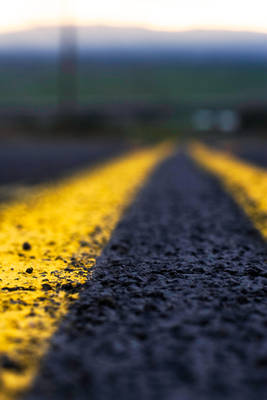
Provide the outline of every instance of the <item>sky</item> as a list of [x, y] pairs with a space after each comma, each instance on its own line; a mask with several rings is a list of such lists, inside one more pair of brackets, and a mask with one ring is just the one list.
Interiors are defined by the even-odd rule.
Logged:
[[267, 32], [267, 0], [158, 0], [39, 0], [10, 0], [2, 2], [0, 17], [0, 32], [16, 31], [42, 25], [58, 24], [63, 21], [67, 23], [74, 20], [76, 24], [91, 25], [134, 26], [170, 31], [190, 29], [223, 29]]

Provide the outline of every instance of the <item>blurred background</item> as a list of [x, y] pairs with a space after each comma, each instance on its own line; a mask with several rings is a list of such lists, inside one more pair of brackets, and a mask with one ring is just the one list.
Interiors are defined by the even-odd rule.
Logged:
[[[99, 0], [95, 2], [80, 0], [10, 0], [2, 5], [0, 20], [0, 136], [2, 145], [0, 151], [0, 162], [10, 170], [7, 181], [11, 176], [24, 175], [24, 171], [14, 172], [14, 164], [20, 170], [20, 157], [29, 170], [37, 169], [36, 176], [43, 175], [38, 171], [48, 158], [53, 169], [64, 161], [68, 152], [75, 155], [76, 164], [82, 159], [89, 160], [84, 145], [77, 144], [80, 140], [90, 142], [90, 160], [95, 153], [110, 154], [133, 144], [170, 137], [182, 140], [193, 137], [229, 138], [256, 135], [264, 137], [267, 126], [267, 27], [266, 23], [267, 3], [261, 0], [245, 3], [241, 0], [148, 0]], [[66, 151], [67, 141], [71, 139], [77, 143]], [[52, 167], [46, 166], [48, 175]], [[12, 158], [12, 168], [7, 162]], [[45, 143], [40, 150], [40, 142]]]

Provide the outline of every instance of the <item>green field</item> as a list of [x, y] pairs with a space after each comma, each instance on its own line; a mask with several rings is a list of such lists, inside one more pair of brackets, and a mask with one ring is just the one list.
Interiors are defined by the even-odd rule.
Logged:
[[[261, 101], [267, 99], [267, 80], [266, 67], [262, 64], [248, 64], [218, 65], [212, 64], [198, 65], [173, 62], [118, 62], [108, 63], [96, 61], [92, 62], [87, 61], [79, 65], [77, 81], [78, 93], [77, 97], [81, 104], [95, 104], [129, 102], [153, 102], [157, 103], [168, 102], [186, 103], [217, 102], [231, 103], [257, 100]], [[31, 62], [1, 63], [0, 70], [0, 105], [56, 105], [58, 98], [58, 70], [55, 61], [35, 61]]]

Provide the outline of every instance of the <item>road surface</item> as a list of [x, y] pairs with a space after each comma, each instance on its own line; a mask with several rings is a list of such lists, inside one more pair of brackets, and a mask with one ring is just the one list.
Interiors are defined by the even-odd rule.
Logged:
[[262, 156], [248, 156], [250, 147], [231, 153], [195, 143], [184, 147], [165, 144], [120, 156], [93, 170], [80, 173], [50, 186], [39, 184], [30, 195], [10, 204], [2, 211], [1, 220], [2, 315], [0, 321], [3, 339], [0, 343], [1, 361], [1, 389], [4, 399], [48, 400], [164, 399], [173, 400], [258, 400], [266, 397], [267, 349], [266, 318], [267, 296], [267, 171], [263, 159], [264, 147], [260, 146], [257, 151]]

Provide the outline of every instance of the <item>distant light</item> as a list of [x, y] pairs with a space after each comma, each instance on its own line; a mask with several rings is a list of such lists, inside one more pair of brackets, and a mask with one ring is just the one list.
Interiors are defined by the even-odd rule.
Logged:
[[201, 131], [207, 131], [211, 130], [214, 126], [215, 120], [215, 115], [214, 111], [207, 109], [201, 109], [196, 111], [193, 115], [192, 120], [193, 126], [196, 130]]
[[224, 132], [233, 132], [237, 130], [240, 126], [240, 118], [237, 112], [236, 112], [232, 110], [223, 110], [219, 112], [218, 111], [217, 120], [218, 129]]
[[232, 110], [221, 110], [217, 111], [209, 109], [199, 109], [193, 114], [192, 119], [192, 123], [195, 130], [200, 131], [210, 131], [212, 130], [224, 132], [234, 132], [238, 130], [240, 126], [240, 119], [239, 115], [236, 111]]

